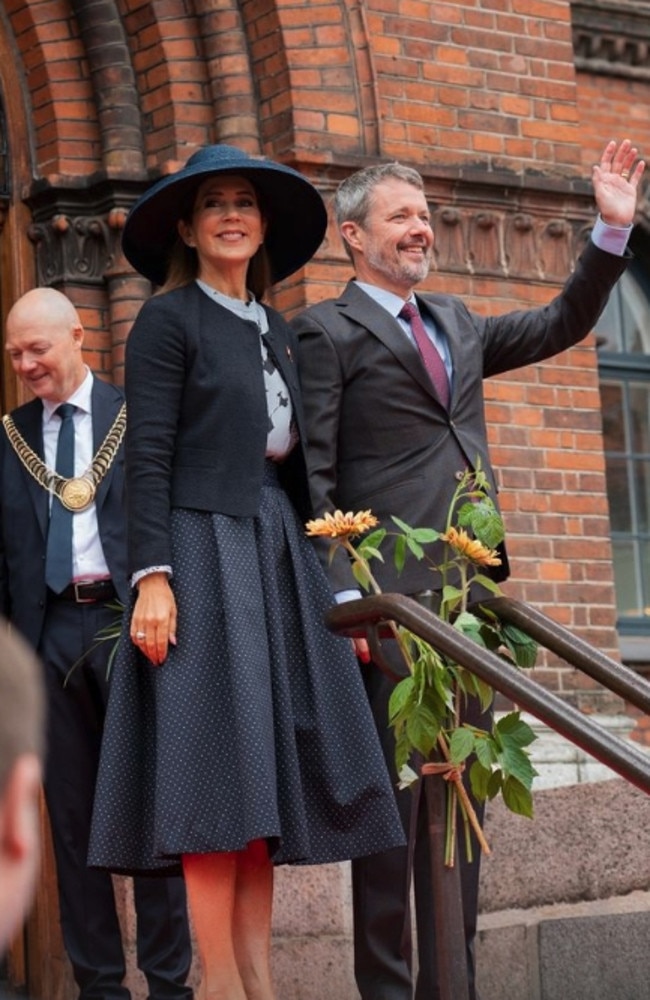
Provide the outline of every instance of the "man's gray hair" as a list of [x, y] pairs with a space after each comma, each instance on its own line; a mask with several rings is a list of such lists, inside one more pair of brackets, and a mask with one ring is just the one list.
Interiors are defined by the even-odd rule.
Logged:
[[351, 221], [363, 227], [369, 211], [372, 193], [376, 186], [386, 180], [391, 179], [399, 180], [411, 185], [421, 191], [425, 188], [421, 175], [414, 169], [396, 162], [374, 165], [360, 170], [351, 175], [340, 184], [334, 197], [334, 212], [338, 228], [343, 222]]

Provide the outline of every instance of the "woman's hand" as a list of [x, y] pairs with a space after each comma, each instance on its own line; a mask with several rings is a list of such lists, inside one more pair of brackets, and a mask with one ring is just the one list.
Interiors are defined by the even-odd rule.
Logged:
[[355, 638], [351, 640], [354, 653], [362, 663], [366, 664], [370, 662], [371, 658], [368, 642], [366, 638]]
[[176, 645], [177, 610], [175, 598], [166, 573], [156, 572], [143, 577], [137, 585], [138, 593], [131, 621], [130, 634], [132, 641], [147, 657], [156, 666], [162, 664], [166, 658], [169, 644]]

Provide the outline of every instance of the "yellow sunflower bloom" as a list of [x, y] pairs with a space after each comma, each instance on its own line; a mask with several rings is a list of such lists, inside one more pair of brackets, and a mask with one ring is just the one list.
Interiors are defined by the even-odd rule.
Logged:
[[502, 562], [496, 550], [488, 548], [476, 539], [471, 538], [465, 530], [451, 527], [440, 538], [452, 547], [459, 555], [465, 557], [475, 565], [484, 566], [499, 566]]
[[334, 538], [351, 538], [362, 534], [378, 524], [378, 519], [368, 510], [354, 513], [350, 511], [344, 514], [341, 510], [337, 510], [332, 514], [328, 512], [323, 517], [308, 521], [305, 526], [307, 535]]

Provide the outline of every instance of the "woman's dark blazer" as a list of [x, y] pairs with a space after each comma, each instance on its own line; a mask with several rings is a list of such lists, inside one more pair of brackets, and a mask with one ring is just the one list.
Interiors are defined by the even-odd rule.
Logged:
[[[151, 566], [172, 565], [169, 528], [171, 507], [183, 507], [238, 516], [254, 516], [258, 512], [264, 472], [268, 417], [257, 325], [242, 320], [205, 294], [195, 282], [148, 300], [140, 311], [127, 341], [125, 383], [129, 418], [126, 437], [126, 471], [130, 573]], [[301, 442], [305, 439], [297, 366], [296, 337], [281, 316], [267, 307], [270, 330], [265, 336], [268, 348], [287, 385]], [[299, 444], [284, 463], [279, 464], [280, 478], [303, 520], [311, 515], [303, 446]]]

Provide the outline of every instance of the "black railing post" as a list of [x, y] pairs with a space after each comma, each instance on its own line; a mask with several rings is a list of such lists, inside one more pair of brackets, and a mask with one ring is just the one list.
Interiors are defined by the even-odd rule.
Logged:
[[465, 933], [459, 868], [457, 864], [450, 868], [445, 863], [447, 781], [439, 774], [426, 774], [422, 778], [426, 800], [436, 942], [436, 965], [440, 995], [440, 1000], [469, 1000]]

